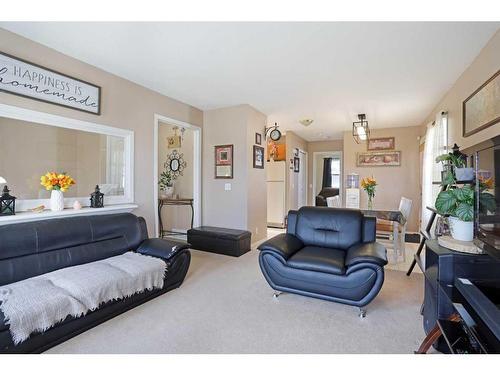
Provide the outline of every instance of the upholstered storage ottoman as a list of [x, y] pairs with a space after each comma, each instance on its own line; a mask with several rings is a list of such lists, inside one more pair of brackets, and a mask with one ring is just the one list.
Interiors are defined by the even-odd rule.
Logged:
[[189, 229], [187, 233], [187, 239], [193, 249], [206, 251], [238, 257], [251, 250], [251, 232], [243, 230], [205, 226], [201, 226], [193, 229]]

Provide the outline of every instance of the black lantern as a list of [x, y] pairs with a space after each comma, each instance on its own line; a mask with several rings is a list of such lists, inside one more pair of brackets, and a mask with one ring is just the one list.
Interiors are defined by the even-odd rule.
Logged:
[[355, 142], [359, 144], [359, 143], [367, 141], [369, 139], [370, 131], [368, 126], [368, 122], [366, 119], [366, 115], [364, 114], [358, 114], [358, 117], [359, 121], [353, 122], [353, 126], [352, 133]]
[[15, 203], [16, 197], [10, 195], [9, 193], [10, 191], [6, 185], [5, 185], [3, 189], [2, 195], [0, 197], [0, 216], [15, 215]]
[[100, 189], [98, 185], [96, 185], [95, 190], [91, 195], [90, 199], [91, 203], [90, 207], [95, 208], [100, 208], [104, 207], [104, 194], [100, 192]]

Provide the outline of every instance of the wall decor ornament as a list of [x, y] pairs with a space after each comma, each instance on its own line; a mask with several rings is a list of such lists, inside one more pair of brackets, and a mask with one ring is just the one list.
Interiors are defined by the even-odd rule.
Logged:
[[385, 137], [381, 138], [372, 138], [368, 139], [367, 145], [367, 149], [370, 151], [387, 150], [394, 150], [395, 148], [395, 137]]
[[356, 163], [358, 167], [390, 166], [401, 166], [401, 151], [382, 151], [380, 152], [365, 152], [357, 153], [356, 159]]
[[[180, 148], [182, 143], [181, 140], [181, 136], [178, 136], [177, 133], [178, 127], [176, 126], [173, 127], [174, 134], [173, 136], [167, 137], [167, 148]], [[184, 130], [184, 129], [185, 128], [181, 129]]]
[[293, 160], [293, 169], [295, 173], [299, 173], [300, 171], [300, 158], [298, 157], [294, 157]]
[[253, 145], [253, 168], [264, 169], [264, 148], [259, 146], [258, 146]]
[[101, 115], [100, 99], [101, 101], [101, 88], [88, 82], [83, 81], [5, 53], [0, 52], [0, 90], [8, 93], [41, 101], [66, 107], [73, 109], [98, 115]]
[[468, 97], [464, 100], [462, 105], [463, 127], [462, 132], [464, 137], [467, 137], [500, 122], [500, 70], [499, 70]]
[[215, 179], [233, 179], [233, 144], [229, 145], [221, 145], [215, 146]]
[[174, 180], [183, 175], [183, 170], [187, 167], [187, 163], [184, 159], [183, 153], [179, 153], [177, 150], [173, 150], [172, 153], [167, 156], [167, 159], [164, 164], [164, 168], [169, 171], [172, 179]]

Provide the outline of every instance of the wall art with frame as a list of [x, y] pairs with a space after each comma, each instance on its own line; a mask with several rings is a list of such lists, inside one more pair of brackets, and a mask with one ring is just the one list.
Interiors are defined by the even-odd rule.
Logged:
[[233, 179], [233, 144], [229, 145], [221, 145], [215, 146], [215, 179]]

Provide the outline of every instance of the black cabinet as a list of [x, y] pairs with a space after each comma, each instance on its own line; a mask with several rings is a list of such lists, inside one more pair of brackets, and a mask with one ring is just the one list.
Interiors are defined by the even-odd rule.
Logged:
[[[425, 281], [425, 285], [423, 313], [423, 324], [426, 335], [432, 330], [439, 320], [447, 320], [455, 311], [453, 304], [439, 284], [453, 286], [456, 278], [481, 279], [499, 279], [500, 263], [487, 255], [479, 255], [460, 253], [440, 246], [435, 239], [426, 241], [425, 256], [425, 267], [424, 271]], [[448, 347], [442, 337], [434, 345], [437, 350], [444, 352], [448, 352]]]

